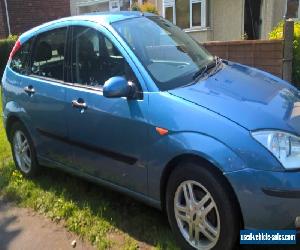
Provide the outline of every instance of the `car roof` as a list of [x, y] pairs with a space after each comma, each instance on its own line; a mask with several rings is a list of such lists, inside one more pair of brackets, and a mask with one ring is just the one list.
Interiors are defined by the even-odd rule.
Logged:
[[145, 13], [138, 11], [118, 11], [116, 12], [95, 12], [87, 14], [75, 16], [66, 17], [42, 24], [31, 29], [21, 35], [20, 38], [21, 43], [22, 43], [29, 39], [40, 32], [45, 32], [48, 28], [49, 30], [51, 29], [58, 24], [64, 22], [64, 23], [70, 21], [90, 21], [101, 24], [101, 25], [105, 26], [109, 26], [111, 23], [128, 19], [141, 17], [146, 16], [156, 16], [155, 14], [149, 13]]

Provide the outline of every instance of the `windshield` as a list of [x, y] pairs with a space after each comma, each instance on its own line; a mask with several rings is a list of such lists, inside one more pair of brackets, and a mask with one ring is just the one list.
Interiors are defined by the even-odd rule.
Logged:
[[113, 23], [112, 25], [123, 38], [131, 48], [150, 74], [160, 90], [168, 90], [187, 85], [193, 82], [195, 74], [204, 67], [212, 62], [214, 58], [194, 40], [190, 36], [168, 21], [158, 16], [153, 16], [149, 17], [145, 17], [129, 19]]

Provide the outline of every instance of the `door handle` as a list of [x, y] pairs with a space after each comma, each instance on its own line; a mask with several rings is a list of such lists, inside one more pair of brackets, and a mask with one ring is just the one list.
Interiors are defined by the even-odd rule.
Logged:
[[35, 92], [35, 90], [32, 85], [28, 85], [30, 86], [26, 86], [24, 89], [25, 92], [29, 95], [33, 95]]
[[83, 109], [87, 109], [87, 105], [84, 101], [84, 100], [80, 98], [77, 100], [73, 100], [72, 102], [72, 106], [75, 108]]

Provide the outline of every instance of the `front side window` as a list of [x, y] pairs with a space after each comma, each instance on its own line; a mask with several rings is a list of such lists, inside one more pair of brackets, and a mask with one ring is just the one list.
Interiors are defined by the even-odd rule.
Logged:
[[113, 23], [112, 25], [128, 44], [140, 60], [150, 74], [160, 90], [167, 90], [186, 85], [193, 82], [196, 72], [213, 61], [213, 57], [187, 34], [166, 20], [160, 17], [155, 16], [153, 17], [148, 17], [134, 18]]
[[21, 74], [27, 74], [27, 64], [30, 52], [31, 44], [32, 44], [32, 40], [28, 40], [30, 41], [26, 41], [16, 53], [13, 57], [10, 64], [10, 68], [14, 71]]
[[34, 75], [60, 80], [64, 79], [63, 75], [64, 63], [64, 54], [67, 28], [62, 28], [54, 30], [41, 34], [37, 37], [33, 51], [33, 56], [31, 69], [31, 73]]
[[127, 80], [136, 82], [133, 72], [117, 48], [114, 46], [110, 40], [97, 30], [87, 27], [75, 26], [73, 28], [72, 51], [71, 66], [72, 64], [72, 81], [79, 84], [101, 88], [105, 82], [105, 81], [114, 76], [125, 76]]

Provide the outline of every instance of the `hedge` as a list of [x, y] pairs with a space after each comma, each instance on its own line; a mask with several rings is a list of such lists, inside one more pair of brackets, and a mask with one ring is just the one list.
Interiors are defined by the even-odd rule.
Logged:
[[4, 70], [7, 63], [7, 61], [9, 57], [9, 55], [17, 39], [17, 36], [9, 36], [9, 37], [5, 39], [1, 39], [0, 42], [0, 81], [1, 81], [3, 73]]
[[[300, 85], [300, 22], [295, 20], [294, 25], [294, 32], [293, 51], [293, 65], [292, 80], [293, 84], [294, 84], [299, 87]], [[283, 31], [284, 21], [281, 21], [273, 30], [269, 35], [269, 39], [283, 39]]]
[[155, 6], [156, 5], [154, 5], [150, 3], [145, 2], [145, 3], [140, 5], [136, 3], [133, 4], [132, 9], [134, 11], [138, 11], [151, 13], [158, 14], [158, 12]]

